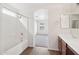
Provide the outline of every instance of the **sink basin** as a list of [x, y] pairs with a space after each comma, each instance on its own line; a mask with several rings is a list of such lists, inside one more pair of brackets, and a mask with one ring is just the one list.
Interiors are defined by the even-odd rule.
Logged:
[[73, 38], [79, 39], [79, 32], [77, 31], [71, 31], [71, 34]]

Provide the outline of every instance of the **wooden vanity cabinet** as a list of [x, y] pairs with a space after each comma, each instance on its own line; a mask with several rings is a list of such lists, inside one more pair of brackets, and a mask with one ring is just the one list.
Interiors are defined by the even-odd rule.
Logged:
[[66, 55], [66, 44], [62, 39], [62, 55]]
[[69, 48], [71, 47], [67, 45], [66, 49], [67, 47], [66, 54], [67, 55], [75, 55], [71, 50], [73, 49]]
[[59, 36], [58, 38], [58, 45], [59, 53], [62, 54], [62, 40]]
[[66, 51], [66, 55], [79, 55], [76, 51], [75, 51], [68, 45], [67, 44]]
[[67, 43], [63, 41], [64, 40], [59, 37], [58, 38], [58, 46], [60, 54], [61, 55], [77, 55], [79, 54], [75, 52]]
[[59, 51], [61, 55], [66, 55], [66, 44], [59, 36], [58, 39], [58, 45]]

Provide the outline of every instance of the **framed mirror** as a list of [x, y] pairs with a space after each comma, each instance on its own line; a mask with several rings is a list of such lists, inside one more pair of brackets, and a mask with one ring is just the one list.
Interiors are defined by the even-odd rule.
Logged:
[[64, 14], [66, 15], [61, 15], [61, 22], [60, 20], [61, 24], [61, 28], [67, 28], [74, 29], [78, 29], [79, 27], [79, 14]]

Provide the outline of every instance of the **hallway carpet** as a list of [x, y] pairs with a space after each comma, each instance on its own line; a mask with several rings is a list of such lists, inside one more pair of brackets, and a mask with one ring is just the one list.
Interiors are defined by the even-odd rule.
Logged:
[[33, 48], [30, 47], [26, 49], [20, 54], [23, 55], [59, 55], [59, 52], [57, 51], [49, 50], [46, 48], [41, 47], [37, 47]]

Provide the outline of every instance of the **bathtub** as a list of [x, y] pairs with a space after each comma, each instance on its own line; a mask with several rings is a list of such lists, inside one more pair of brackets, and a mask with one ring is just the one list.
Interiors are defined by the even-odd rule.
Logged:
[[25, 49], [28, 47], [28, 40], [23, 40], [25, 41], [22, 41], [13, 47], [3, 52], [2, 55], [20, 55], [24, 50]]

